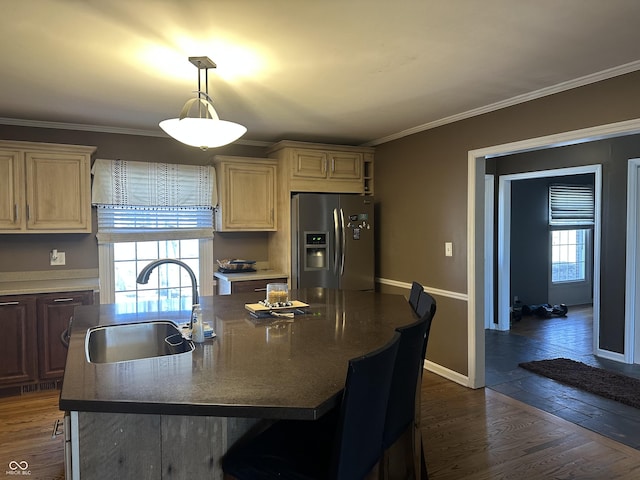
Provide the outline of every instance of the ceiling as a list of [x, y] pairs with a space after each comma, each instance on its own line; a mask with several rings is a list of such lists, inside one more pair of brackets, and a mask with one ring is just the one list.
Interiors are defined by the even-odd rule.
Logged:
[[188, 60], [189, 56], [209, 56], [219, 67], [209, 72], [209, 90], [220, 118], [244, 124], [249, 129], [239, 142], [269, 143], [283, 139], [371, 145], [451, 121], [609, 77], [640, 69], [640, 1], [628, 0], [269, 0], [3, 0], [0, 21], [0, 56], [2, 63], [0, 98], [0, 124], [33, 125], [164, 136], [157, 123], [175, 116], [197, 88], [198, 71]]

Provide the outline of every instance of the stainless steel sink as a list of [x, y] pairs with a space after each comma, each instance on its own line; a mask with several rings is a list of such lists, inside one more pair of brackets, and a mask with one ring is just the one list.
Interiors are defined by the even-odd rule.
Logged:
[[188, 353], [194, 350], [194, 344], [183, 337], [180, 329], [173, 322], [166, 320], [156, 320], [147, 322], [95, 327], [88, 330], [85, 342], [85, 347], [87, 360], [92, 363], [111, 363], [170, 355], [176, 355]]

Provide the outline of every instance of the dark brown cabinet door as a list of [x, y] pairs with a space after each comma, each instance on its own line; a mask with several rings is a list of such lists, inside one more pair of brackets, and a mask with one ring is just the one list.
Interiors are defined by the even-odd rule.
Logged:
[[68, 326], [75, 307], [82, 305], [89, 305], [93, 303], [93, 292], [88, 291], [84, 292], [74, 292], [38, 295], [37, 300], [38, 329], [39, 379], [61, 379], [64, 373], [67, 351], [60, 338], [62, 333]]
[[275, 279], [263, 280], [259, 280], [237, 281], [231, 283], [231, 293], [263, 292], [264, 292], [266, 298], [266, 288], [268, 283], [287, 283], [287, 278], [277, 278]]
[[35, 296], [4, 296], [0, 297], [0, 386], [34, 383], [37, 379], [37, 340], [36, 317], [36, 301]]

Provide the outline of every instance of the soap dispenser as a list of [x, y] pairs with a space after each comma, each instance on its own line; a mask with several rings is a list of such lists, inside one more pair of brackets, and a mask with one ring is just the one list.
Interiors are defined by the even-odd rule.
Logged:
[[204, 327], [201, 308], [199, 304], [195, 304], [193, 307], [193, 319], [192, 340], [197, 343], [202, 343], [205, 341], [204, 332]]

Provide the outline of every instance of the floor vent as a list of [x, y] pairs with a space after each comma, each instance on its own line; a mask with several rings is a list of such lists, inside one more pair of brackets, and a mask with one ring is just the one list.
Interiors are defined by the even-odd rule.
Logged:
[[31, 385], [26, 385], [22, 386], [22, 393], [29, 393], [38, 391], [38, 385], [36, 384], [29, 384]]
[[43, 382], [42, 382], [38, 385], [38, 389], [41, 390], [52, 390], [57, 388], [58, 386], [58, 381], [54, 380], [53, 381]]
[[52, 380], [50, 381], [42, 382], [34, 384], [24, 385], [21, 388], [21, 393], [24, 394], [36, 392], [40, 391], [53, 390], [59, 388], [60, 382], [59, 380]]

